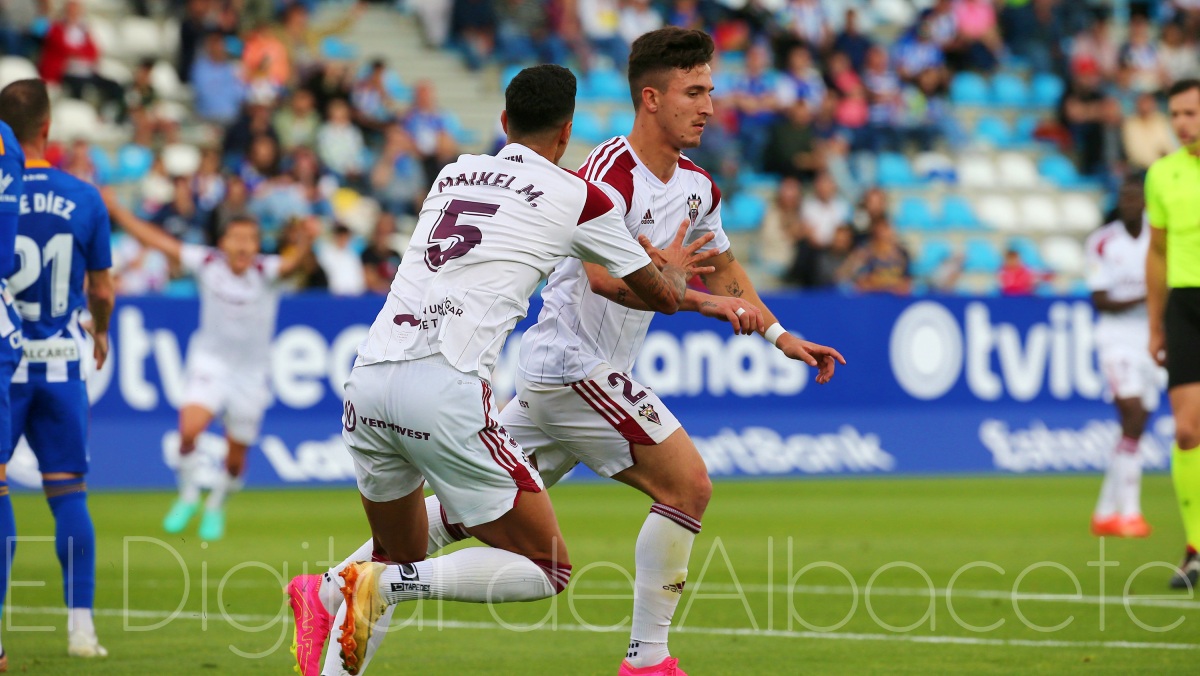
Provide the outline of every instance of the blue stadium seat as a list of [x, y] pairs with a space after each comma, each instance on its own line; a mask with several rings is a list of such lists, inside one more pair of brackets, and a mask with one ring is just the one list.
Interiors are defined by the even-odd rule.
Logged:
[[597, 114], [590, 110], [576, 110], [574, 117], [573, 135], [590, 144], [596, 144], [608, 139], [607, 130]]
[[512, 80], [522, 69], [522, 66], [518, 65], [510, 65], [503, 70], [501, 77], [500, 86], [501, 92], [505, 91]]
[[878, 156], [877, 167], [877, 182], [882, 187], [889, 188], [912, 186], [919, 182], [912, 169], [907, 158], [903, 155], [896, 153], [882, 153]]
[[1031, 103], [1035, 106], [1045, 108], [1053, 108], [1057, 106], [1064, 92], [1065, 87], [1062, 79], [1056, 75], [1049, 73], [1038, 73], [1032, 78], [1031, 93]]
[[902, 230], [927, 230], [936, 227], [937, 222], [927, 202], [921, 198], [913, 197], [905, 197], [900, 200], [895, 218], [895, 225]]
[[633, 128], [635, 115], [633, 111], [629, 109], [622, 109], [612, 113], [609, 118], [608, 133], [609, 136], [627, 135], [632, 132]]
[[748, 168], [744, 168], [739, 172], [737, 180], [738, 185], [747, 190], [764, 190], [772, 192], [778, 189], [780, 178], [776, 175], [765, 173], [760, 173]]
[[1002, 265], [1002, 256], [993, 243], [988, 240], [976, 238], [967, 241], [964, 248], [963, 271], [969, 273], [996, 273]]
[[1052, 181], [1060, 187], [1065, 188], [1079, 187], [1084, 181], [1080, 176], [1073, 162], [1068, 158], [1060, 154], [1054, 153], [1043, 156], [1038, 164], [1039, 174]]
[[1023, 107], [1029, 104], [1030, 98], [1029, 87], [1023, 79], [1010, 73], [999, 73], [992, 78], [992, 101], [996, 104], [1008, 107]]
[[734, 195], [723, 212], [723, 226], [725, 230], [735, 232], [751, 232], [759, 229], [766, 212], [766, 204], [763, 199], [750, 192], [743, 191]]
[[1010, 148], [1013, 144], [1013, 134], [1006, 120], [1000, 117], [992, 115], [988, 115], [980, 118], [977, 123], [974, 132], [976, 137], [998, 149]]
[[1017, 251], [1020, 255], [1023, 262], [1027, 265], [1035, 269], [1044, 270], [1048, 267], [1042, 257], [1038, 246], [1034, 241], [1027, 237], [1016, 237], [1008, 241], [1008, 247]]
[[913, 263], [912, 272], [915, 277], [927, 277], [933, 274], [942, 263], [952, 255], [952, 246], [945, 240], [934, 238], [926, 238], [918, 256]]
[[387, 70], [384, 76], [384, 87], [390, 97], [397, 101], [407, 103], [411, 102], [412, 96], [412, 90], [403, 83], [398, 73], [392, 70]]
[[1017, 145], [1028, 145], [1033, 144], [1037, 141], [1034, 135], [1037, 128], [1041, 122], [1040, 116], [1036, 114], [1026, 114], [1018, 118], [1014, 126], [1013, 133], [1013, 142]]
[[140, 180], [149, 172], [154, 160], [153, 152], [144, 147], [133, 144], [128, 144], [119, 150], [117, 156], [117, 176], [114, 180], [125, 182], [130, 182]]
[[969, 201], [960, 195], [949, 195], [943, 201], [942, 208], [941, 223], [943, 227], [951, 229], [980, 229], [982, 224]]
[[951, 82], [950, 91], [951, 100], [955, 105], [983, 106], [989, 103], [988, 87], [985, 78], [975, 73], [963, 72], [955, 75]]
[[323, 57], [328, 60], [339, 61], [347, 61], [355, 59], [357, 55], [357, 50], [354, 46], [335, 37], [329, 36], [321, 40], [320, 47], [320, 52]]
[[588, 74], [587, 85], [592, 97], [596, 100], [614, 103], [629, 101], [630, 97], [628, 82], [622, 74], [614, 70], [606, 69], [595, 69]]
[[97, 146], [92, 146], [89, 151], [89, 156], [96, 170], [97, 178], [101, 184], [106, 184], [116, 181], [116, 169], [113, 160], [107, 152]]
[[455, 139], [459, 144], [467, 145], [471, 145], [478, 142], [478, 134], [474, 131], [463, 127], [461, 121], [455, 113], [448, 111], [446, 114], [448, 131]]

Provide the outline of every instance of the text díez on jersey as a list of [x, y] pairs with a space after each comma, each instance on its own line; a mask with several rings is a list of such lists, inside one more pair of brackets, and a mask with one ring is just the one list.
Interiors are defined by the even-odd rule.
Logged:
[[[450, 187], [463, 186], [494, 187], [513, 190], [512, 186], [517, 180], [517, 176], [504, 173], [488, 172], [472, 172], [469, 176], [462, 172], [456, 177], [447, 177], [439, 181], [437, 186], [439, 193]], [[533, 201], [545, 193], [537, 189], [532, 183], [514, 191], [519, 195], [525, 195], [525, 201], [535, 208], [539, 206]]]
[[[52, 190], [45, 193], [22, 194], [20, 201], [20, 215], [26, 215], [30, 213], [48, 213], [59, 217], [65, 220], [69, 220], [77, 205], [74, 201], [56, 194]], [[29, 206], [32, 201], [32, 208]]]

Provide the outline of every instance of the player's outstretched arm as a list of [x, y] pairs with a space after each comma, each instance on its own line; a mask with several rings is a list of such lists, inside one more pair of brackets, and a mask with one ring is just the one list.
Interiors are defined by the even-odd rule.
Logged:
[[286, 277], [299, 268], [307, 256], [312, 253], [313, 240], [311, 234], [307, 229], [302, 227], [298, 229], [293, 245], [284, 250], [280, 256], [279, 277]]
[[87, 283], [88, 309], [91, 316], [91, 326], [90, 331], [94, 340], [94, 355], [97, 370], [102, 369], [106, 360], [109, 347], [108, 338], [109, 324], [115, 301], [115, 292], [114, 283], [109, 269], [87, 271]]
[[761, 299], [741, 264], [735, 258], [731, 249], [710, 260], [715, 271], [702, 275], [703, 281], [713, 294], [746, 300], [760, 311], [765, 327], [761, 333], [787, 356], [818, 368], [817, 383], [826, 384], [833, 376], [837, 362], [846, 365], [844, 357], [835, 349], [800, 339], [783, 329], [777, 319]]
[[685, 219], [671, 245], [666, 250], [659, 250], [641, 243], [651, 257], [652, 263], [622, 278], [626, 285], [645, 303], [648, 310], [673, 315], [681, 306], [687, 291], [687, 280], [694, 275], [713, 271], [712, 266], [700, 265], [713, 256], [713, 252], [703, 252], [699, 250], [713, 238], [711, 232], [688, 245], [683, 244], [688, 224]]
[[1146, 302], [1145, 298], [1137, 298], [1124, 301], [1117, 301], [1112, 299], [1107, 291], [1092, 291], [1091, 298], [1094, 308], [1098, 311], [1104, 312], [1119, 313], [1134, 308]]
[[1167, 291], [1166, 264], [1167, 231], [1153, 226], [1150, 233], [1150, 244], [1146, 260], [1146, 280], [1147, 296], [1146, 300], [1150, 334], [1149, 349], [1151, 355], [1159, 365], [1166, 365], [1165, 310]]
[[125, 231], [136, 239], [144, 246], [158, 250], [167, 256], [173, 264], [179, 264], [182, 254], [182, 246], [181, 242], [154, 225], [138, 218], [128, 209], [119, 203], [112, 189], [103, 189], [101, 192], [112, 221], [116, 223]]

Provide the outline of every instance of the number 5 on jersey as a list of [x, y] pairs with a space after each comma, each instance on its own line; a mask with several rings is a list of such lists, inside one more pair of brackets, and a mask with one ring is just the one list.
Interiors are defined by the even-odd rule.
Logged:
[[478, 227], [457, 222], [461, 215], [494, 217], [500, 205], [455, 199], [450, 201], [442, 211], [442, 215], [431, 232], [428, 239], [430, 246], [425, 253], [425, 263], [431, 271], [436, 271], [448, 262], [463, 256], [482, 242], [482, 233]]

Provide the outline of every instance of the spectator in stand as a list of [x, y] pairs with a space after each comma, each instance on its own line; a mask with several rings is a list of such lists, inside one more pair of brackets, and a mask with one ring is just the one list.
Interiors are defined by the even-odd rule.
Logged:
[[848, 275], [848, 262], [855, 246], [855, 234], [853, 229], [848, 223], [837, 226], [829, 246], [819, 252], [816, 261], [813, 277], [813, 287], [821, 289], [837, 286], [845, 282]]
[[798, 99], [785, 109], [785, 115], [771, 126], [763, 157], [763, 169], [768, 172], [805, 182], [811, 181], [823, 164], [822, 157], [818, 149], [816, 136], [807, 102], [803, 99]]
[[867, 293], [889, 293], [897, 295], [908, 295], [911, 291], [912, 283], [909, 254], [900, 243], [893, 227], [885, 216], [871, 222], [867, 241], [854, 250], [846, 262], [846, 270], [855, 290]]
[[627, 63], [629, 52], [629, 46], [619, 34], [620, 9], [618, 0], [578, 0], [577, 4], [579, 21], [584, 38], [590, 51], [607, 57], [614, 68], [623, 69]]
[[395, 231], [395, 218], [392, 213], [385, 209], [376, 223], [370, 242], [361, 254], [361, 262], [367, 291], [376, 294], [387, 294], [403, 256], [393, 246], [392, 242]]
[[311, 147], [315, 144], [318, 129], [321, 123], [321, 118], [315, 107], [315, 100], [310, 90], [298, 89], [293, 92], [286, 105], [273, 115], [273, 125], [278, 135], [281, 147], [287, 153], [298, 147], [303, 146]]
[[837, 227], [850, 221], [852, 215], [850, 205], [837, 194], [837, 187], [831, 176], [826, 172], [820, 172], [814, 181], [812, 193], [804, 199], [801, 214], [805, 226], [808, 239], [815, 248], [822, 249], [830, 245]]
[[248, 102], [243, 113], [232, 126], [227, 129], [223, 141], [223, 160], [227, 168], [235, 170], [240, 168], [256, 137], [268, 136], [279, 146], [279, 138], [272, 124], [271, 108], [256, 102]]
[[274, 137], [266, 134], [258, 134], [252, 140], [248, 150], [238, 169], [237, 173], [252, 197], [261, 189], [267, 181], [279, 174], [281, 161], [278, 144]]
[[361, 256], [352, 246], [352, 232], [346, 225], [337, 222], [332, 230], [331, 237], [320, 246], [317, 255], [318, 260], [327, 277], [329, 292], [336, 296], [360, 296], [367, 290]]
[[218, 33], [211, 33], [205, 38], [204, 53], [194, 60], [190, 73], [190, 79], [194, 93], [194, 108], [197, 116], [206, 122], [223, 126], [233, 123], [239, 117], [245, 92], [239, 65], [228, 57], [226, 50], [226, 38]]
[[303, 146], [293, 150], [287, 160], [287, 170], [297, 185], [308, 208], [308, 213], [321, 218], [331, 219], [334, 215], [331, 199], [339, 187], [336, 177], [323, 171], [318, 157], [312, 148]]
[[843, 29], [835, 38], [832, 45], [833, 52], [843, 54], [847, 56], [853, 69], [857, 71], [864, 67], [867, 53], [873, 45], [872, 41], [859, 31], [858, 11], [852, 7], [846, 10]]
[[296, 247], [303, 247], [307, 249], [292, 273], [280, 280], [283, 287], [292, 291], [320, 290], [328, 287], [328, 279], [310, 245], [305, 247], [304, 242], [311, 242], [321, 235], [321, 222], [314, 217], [296, 217], [289, 220], [281, 232], [279, 249], [281, 255], [286, 255]]
[[1080, 172], [1086, 175], [1097, 176], [1105, 173], [1105, 125], [1109, 114], [1107, 108], [1116, 105], [1105, 94], [1101, 88], [1101, 75], [1097, 66], [1090, 61], [1077, 63], [1075, 78], [1065, 93], [1059, 108], [1060, 122], [1066, 126], [1071, 135]]
[[247, 81], [254, 77], [261, 77], [273, 87], [280, 90], [288, 86], [292, 75], [292, 70], [287, 47], [277, 35], [269, 23], [264, 22], [254, 25], [245, 38], [242, 53], [242, 62], [244, 71], [247, 75]]
[[97, 186], [101, 185], [96, 167], [92, 159], [90, 145], [86, 140], [77, 139], [72, 142], [70, 150], [65, 155], [62, 168], [66, 172], [79, 179]]
[[158, 210], [149, 220], [176, 239], [187, 244], [213, 246], [216, 240], [214, 233], [210, 233], [208, 229], [209, 224], [197, 208], [191, 189], [191, 184], [187, 176], [176, 176], [172, 178], [174, 191], [173, 199]]
[[887, 192], [878, 187], [872, 187], [865, 192], [855, 210], [852, 221], [856, 233], [863, 234], [867, 233], [871, 223], [888, 217], [889, 209], [889, 198]]
[[79, 0], [68, 0], [64, 6], [62, 19], [51, 24], [42, 42], [39, 71], [43, 79], [52, 84], [61, 84], [69, 97], [81, 98], [86, 88], [94, 89], [105, 104], [112, 104], [118, 109], [114, 116], [118, 120], [124, 119], [124, 91], [120, 84], [101, 75], [98, 71], [100, 54], [83, 19], [83, 7]]
[[550, 6], [541, 0], [502, 0], [496, 35], [497, 52], [501, 61], [508, 64], [517, 64], [533, 62], [546, 63], [565, 63], [570, 53], [565, 42], [551, 30]]
[[942, 95], [944, 79], [942, 71], [932, 68], [921, 72], [913, 83], [903, 87], [900, 123], [900, 132], [904, 140], [913, 144], [921, 151], [930, 151], [937, 140], [944, 137], [952, 140], [952, 145], [956, 145], [961, 134], [949, 104]]
[[349, 104], [340, 100], [336, 100], [331, 103], [327, 113], [327, 121], [320, 126], [317, 135], [317, 153], [323, 164], [343, 182], [360, 183], [364, 172], [364, 141], [361, 131], [353, 124]]
[[287, 52], [290, 65], [300, 79], [307, 77], [320, 62], [321, 40], [344, 33], [353, 27], [361, 16], [365, 6], [362, 2], [357, 2], [337, 20], [327, 25], [316, 27], [311, 25], [309, 8], [298, 2], [287, 6], [283, 13], [282, 26], [278, 35]]
[[407, 6], [418, 18], [426, 44], [433, 49], [441, 49], [446, 47], [450, 34], [453, 6], [453, 0], [421, 0], [423, 1], [408, 4]]
[[318, 111], [328, 110], [329, 105], [335, 98], [347, 101], [351, 99], [354, 85], [354, 76], [349, 64], [341, 61], [327, 61], [320, 65], [316, 71], [312, 73], [302, 86], [313, 94], [315, 101], [314, 107]]
[[184, 15], [180, 23], [179, 43], [176, 66], [180, 80], [185, 83], [190, 82], [192, 71], [193, 62], [200, 52], [206, 36], [210, 31], [210, 18], [213, 4], [212, 0], [187, 0], [184, 7]]
[[761, 167], [764, 153], [770, 130], [776, 119], [780, 106], [778, 95], [778, 73], [770, 67], [771, 54], [767, 45], [759, 43], [751, 47], [746, 56], [745, 71], [732, 85], [731, 97], [737, 120], [738, 139], [742, 149], [742, 157], [750, 166]]
[[1035, 293], [1040, 283], [1051, 280], [1052, 275], [1035, 271], [1023, 261], [1018, 250], [1010, 247], [1005, 254], [1002, 265], [998, 273], [999, 292], [1005, 296], [1029, 296]]
[[[933, 41], [939, 46], [948, 57], [952, 54], [956, 56], [965, 46], [965, 40], [960, 36], [952, 0], [935, 0], [934, 5], [921, 14], [921, 19], [928, 23]], [[955, 63], [955, 70], [960, 69], [960, 65]]]
[[931, 71], [938, 79], [938, 87], [948, 83], [949, 77], [945, 67], [945, 58], [941, 49], [933, 40], [929, 19], [921, 19], [912, 30], [902, 37], [893, 48], [893, 60], [896, 65], [896, 72], [902, 82], [908, 84], [916, 84], [917, 78]]
[[1011, 3], [1004, 8], [1007, 15], [1004, 38], [1007, 46], [1014, 55], [1022, 57], [1028, 61], [1033, 72], [1063, 72], [1064, 57], [1062, 47], [1066, 35], [1058, 4], [1060, 0], [1030, 0], [1022, 4]]
[[463, 54], [467, 67], [472, 70], [478, 70], [491, 59], [495, 46], [497, 16], [491, 0], [454, 0], [451, 24], [451, 36], [456, 46]]
[[780, 182], [775, 199], [768, 208], [760, 229], [756, 248], [760, 264], [783, 283], [790, 284], [795, 283], [787, 276], [793, 265], [797, 243], [804, 236], [804, 226], [800, 213], [803, 191], [800, 181], [794, 178], [784, 178]]
[[715, 18], [707, 15], [705, 9], [698, 0], [675, 0], [667, 14], [667, 24], [693, 30], [708, 31], [709, 25], [716, 23], [710, 19]]
[[1157, 92], [1169, 86], [1169, 79], [1157, 46], [1152, 40], [1149, 22], [1145, 16], [1134, 16], [1130, 23], [1128, 41], [1121, 48], [1119, 58], [1120, 66], [1130, 71], [1131, 87], [1135, 93]]
[[1173, 133], [1169, 120], [1159, 109], [1157, 102], [1152, 94], [1144, 93], [1138, 97], [1135, 114], [1125, 118], [1122, 124], [1122, 137], [1125, 157], [1131, 170], [1146, 170], [1153, 162], [1177, 149], [1179, 144]]
[[371, 192], [385, 210], [392, 213], [416, 215], [416, 206], [423, 201], [426, 182], [421, 159], [417, 154], [415, 145], [406, 131], [398, 125], [392, 125], [386, 132], [385, 143], [370, 173]]
[[458, 153], [457, 145], [450, 131], [450, 118], [437, 104], [433, 83], [428, 80], [421, 80], [416, 84], [413, 104], [403, 121], [403, 126], [413, 141], [423, 164], [424, 173], [428, 177], [435, 177], [443, 166], [452, 160]]
[[212, 223], [212, 216], [226, 198], [226, 180], [221, 171], [221, 159], [220, 152], [214, 148], [207, 148], [202, 151], [200, 165], [196, 173], [191, 180], [191, 191], [194, 197], [198, 209], [210, 233], [216, 232]]
[[885, 151], [894, 152], [898, 150], [900, 139], [895, 126], [901, 103], [901, 92], [900, 81], [890, 66], [887, 52], [881, 47], [876, 46], [869, 51], [862, 79], [866, 92], [869, 105], [869, 121], [867, 126], [864, 145], [865, 149], [878, 153]]
[[114, 284], [117, 294], [123, 297], [160, 293], [165, 290], [170, 279], [170, 267], [166, 258], [161, 252], [141, 246], [134, 238], [121, 233], [114, 233], [112, 240], [113, 265], [112, 270]]
[[778, 80], [776, 95], [780, 107], [789, 106], [798, 99], [807, 101], [810, 112], [820, 108], [826, 95], [826, 87], [824, 79], [820, 71], [814, 67], [810, 50], [805, 45], [797, 44], [787, 51], [787, 70]]
[[383, 131], [396, 119], [400, 106], [392, 98], [385, 85], [386, 63], [381, 59], [375, 59], [371, 64], [365, 76], [356, 83], [351, 96], [354, 122], [373, 138], [379, 138]]
[[262, 182], [252, 194], [247, 211], [259, 221], [263, 251], [278, 253], [284, 228], [289, 221], [294, 218], [312, 216], [311, 209], [305, 197], [303, 187], [298, 184], [290, 173], [276, 173]]
[[788, 34], [808, 45], [815, 50], [822, 53], [826, 51], [830, 45], [833, 37], [830, 28], [828, 18], [819, 0], [788, 0], [778, 14], [778, 24]]
[[626, 44], [632, 44], [637, 38], [646, 33], [663, 27], [663, 18], [651, 5], [650, 0], [626, 0], [626, 3], [619, 13], [619, 33]]
[[1200, 57], [1194, 40], [1189, 38], [1178, 24], [1168, 23], [1162, 28], [1162, 38], [1159, 47], [1160, 56], [1169, 82], [1173, 82], [1191, 77], [1195, 77], [1200, 70]]
[[247, 213], [249, 209], [249, 192], [244, 182], [238, 176], [231, 176], [226, 179], [225, 198], [212, 213], [210, 220], [209, 231], [219, 234], [224, 232], [225, 226], [232, 220]]
[[994, 0], [955, 0], [953, 7], [954, 17], [961, 45], [958, 51], [958, 57], [963, 68], [988, 72], [994, 70], [1004, 52], [1004, 46], [1000, 33]]
[[1107, 82], [1115, 79], [1120, 63], [1120, 51], [1111, 35], [1109, 19], [1106, 12], [1097, 13], [1091, 26], [1073, 40], [1071, 54], [1071, 71], [1078, 76], [1080, 68], [1090, 67], [1095, 69], [1101, 79]]
[[0, 8], [0, 49], [3, 53], [28, 58], [33, 52], [41, 38], [40, 30], [44, 17], [43, 12], [46, 8], [46, 4], [37, 0], [6, 0]]
[[133, 142], [148, 148], [152, 145], [156, 136], [161, 135], [167, 143], [174, 142], [178, 134], [178, 123], [160, 114], [158, 95], [151, 82], [151, 72], [155, 62], [151, 59], [145, 59], [139, 63], [133, 74], [133, 80], [126, 89], [126, 108], [134, 129]]

